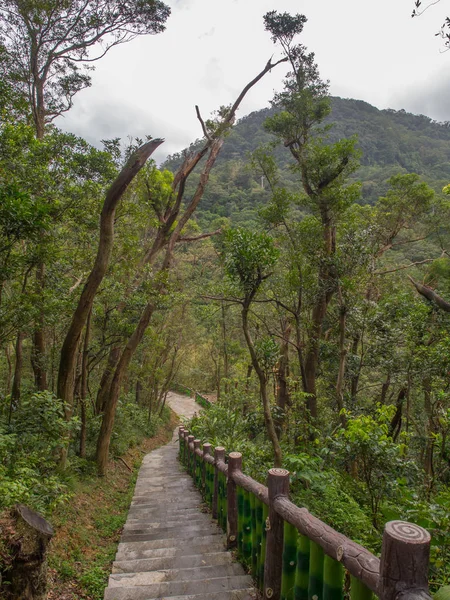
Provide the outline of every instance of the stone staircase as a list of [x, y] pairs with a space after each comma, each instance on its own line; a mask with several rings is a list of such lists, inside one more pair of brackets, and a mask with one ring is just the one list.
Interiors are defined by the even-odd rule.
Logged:
[[175, 438], [169, 444], [152, 452], [145, 457], [137, 480], [135, 492], [107, 588], [104, 596], [105, 600], [249, 600], [257, 597], [250, 577], [244, 573], [242, 566], [234, 561], [231, 553], [225, 550], [225, 537], [221, 529], [213, 522], [189, 476], [184, 473], [177, 459], [178, 444]]

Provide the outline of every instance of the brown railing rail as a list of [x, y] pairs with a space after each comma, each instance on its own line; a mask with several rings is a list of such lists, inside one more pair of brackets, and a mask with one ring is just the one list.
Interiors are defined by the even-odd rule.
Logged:
[[268, 488], [242, 472], [242, 454], [231, 451], [226, 459], [225, 448], [215, 447], [213, 456], [211, 444], [196, 439], [183, 427], [179, 428], [180, 458], [213, 511], [212, 515], [227, 533], [227, 548], [237, 548], [239, 556], [250, 567], [253, 576], [264, 597], [273, 600], [343, 600], [344, 594], [352, 600], [369, 600], [374, 594], [382, 600], [429, 600], [428, 577], [430, 535], [426, 530], [415, 524], [399, 521], [387, 522], [383, 535], [381, 559], [310, 514], [307, 509], [298, 507], [289, 500], [289, 472], [283, 469], [271, 468], [268, 473]]

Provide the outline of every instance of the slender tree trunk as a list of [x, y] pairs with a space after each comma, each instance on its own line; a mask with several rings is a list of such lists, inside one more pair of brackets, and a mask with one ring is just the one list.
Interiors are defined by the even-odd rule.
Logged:
[[[358, 391], [359, 380], [361, 368], [359, 367], [355, 375], [351, 379], [351, 396], [352, 406], [355, 402]], [[357, 356], [358, 349], [360, 338], [359, 333], [353, 338], [352, 351], [353, 356]]]
[[386, 378], [386, 379], [382, 385], [380, 397], [380, 403], [385, 405], [386, 401], [387, 393], [389, 389], [391, 381], [391, 375], [389, 372]]
[[282, 319], [282, 334], [283, 338], [280, 347], [280, 358], [278, 363], [277, 376], [277, 389], [276, 400], [279, 411], [276, 418], [275, 426], [278, 438], [280, 439], [285, 420], [286, 407], [289, 405], [289, 394], [288, 381], [287, 381], [289, 374], [289, 340], [291, 332], [291, 328], [287, 320], [288, 319]]
[[426, 437], [426, 441], [424, 461], [424, 468], [427, 479], [428, 491], [430, 493], [433, 485], [434, 473], [434, 464], [433, 460], [435, 440], [434, 435], [436, 431], [434, 420], [432, 400], [432, 396], [431, 379], [428, 377], [423, 380], [424, 398], [424, 407], [427, 418]]
[[121, 355], [112, 379], [109, 397], [106, 404], [97, 443], [97, 449], [96, 458], [99, 475], [104, 476], [107, 467], [110, 442], [113, 429], [118, 399], [123, 378], [128, 368], [132, 357], [142, 338], [154, 312], [155, 308], [154, 303], [148, 303], [143, 313], [135, 330], [130, 338]]
[[142, 382], [141, 384], [140, 378], [136, 380], [135, 393], [135, 401], [138, 406], [141, 404]]
[[85, 459], [86, 455], [87, 420], [87, 407], [88, 385], [88, 367], [89, 351], [91, 332], [92, 309], [90, 310], [86, 324], [85, 336], [84, 338], [81, 371], [80, 396], [81, 419], [80, 442], [80, 457]]
[[96, 399], [96, 415], [103, 413], [108, 398], [110, 394], [110, 389], [111, 383], [121, 352], [121, 346], [115, 345], [110, 350], [108, 357], [107, 364], [102, 375]]
[[11, 388], [12, 369], [12, 365], [9, 342], [8, 342], [5, 347], [5, 354], [8, 367], [7, 369], [7, 373], [5, 385], [5, 396], [9, 395]]
[[242, 311], [242, 321], [244, 334], [251, 358], [253, 368], [254, 368], [259, 380], [260, 394], [263, 406], [264, 418], [267, 434], [272, 444], [274, 455], [274, 467], [282, 467], [282, 453], [280, 444], [272, 417], [269, 397], [267, 387], [267, 378], [259, 363], [253, 341], [250, 334], [248, 319], [249, 311], [251, 303], [251, 299], [247, 299], [244, 303]]
[[322, 208], [322, 219], [324, 246], [324, 256], [319, 267], [318, 280], [318, 296], [312, 311], [312, 319], [305, 362], [305, 379], [306, 387], [305, 391], [308, 395], [306, 402], [310, 417], [314, 420], [318, 417], [316, 388], [317, 370], [319, 362], [319, 347], [322, 334], [322, 327], [327, 311], [329, 303], [334, 293], [334, 278], [330, 261], [335, 252], [335, 228], [332, 224], [330, 215], [327, 208]]
[[35, 384], [38, 391], [45, 391], [48, 387], [46, 365], [46, 349], [44, 328], [45, 326], [45, 309], [43, 305], [43, 298], [45, 291], [45, 266], [43, 262], [40, 262], [36, 271], [36, 291], [39, 298], [38, 302], [39, 310], [39, 314], [35, 326], [33, 337], [33, 345], [31, 357], [31, 361], [35, 379]]
[[[227, 395], [229, 386], [228, 382], [229, 374], [229, 361], [228, 352], [227, 335], [225, 313], [225, 306], [222, 300], [221, 307], [221, 312], [222, 320], [221, 318], [222, 329], [223, 345], [224, 367], [224, 371], [223, 375], [226, 381], [224, 391]], [[220, 395], [220, 380], [219, 382], [218, 390]], [[219, 394], [218, 397], [219, 400]]]
[[[13, 407], [18, 405], [20, 401], [21, 393], [21, 385], [23, 365], [23, 342], [25, 338], [25, 332], [19, 331], [16, 336], [15, 351], [15, 363], [13, 380], [11, 392], [11, 412]], [[10, 415], [10, 421], [11, 419], [11, 413]]]
[[389, 429], [389, 435], [396, 441], [400, 433], [402, 426], [403, 407], [404, 401], [407, 396], [408, 390], [407, 386], [403, 386], [399, 392], [397, 397], [396, 406], [396, 411], [391, 421]]
[[340, 293], [341, 298], [339, 328], [339, 364], [338, 375], [336, 385], [336, 396], [339, 413], [339, 418], [341, 425], [345, 428], [347, 424], [347, 420], [343, 411], [345, 407], [344, 400], [344, 381], [346, 365], [347, 349], [345, 344], [346, 324], [346, 320], [347, 310], [345, 304], [342, 303], [342, 297]]

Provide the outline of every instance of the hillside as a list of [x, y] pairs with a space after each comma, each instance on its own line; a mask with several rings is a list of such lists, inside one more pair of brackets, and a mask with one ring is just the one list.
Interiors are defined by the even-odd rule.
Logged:
[[[354, 178], [362, 183], [362, 203], [373, 203], [386, 189], [385, 180], [397, 172], [416, 172], [438, 191], [450, 180], [450, 123], [438, 123], [423, 115], [414, 115], [404, 111], [380, 110], [364, 101], [332, 97], [332, 113], [328, 121], [334, 124], [329, 134], [331, 141], [356, 135], [362, 152], [361, 165]], [[273, 137], [264, 130], [263, 121], [273, 113], [273, 109], [264, 109], [250, 114], [239, 121], [227, 139], [210, 180], [198, 214], [198, 220], [202, 226], [207, 226], [218, 216], [231, 218], [236, 223], [242, 224], [257, 220], [257, 209], [269, 199], [269, 192], [263, 188], [260, 176], [252, 170], [249, 164], [249, 154], [261, 145], [273, 141]], [[290, 154], [285, 148], [278, 147], [274, 153], [283, 172], [283, 180], [296, 186], [297, 177], [289, 170]], [[181, 162], [181, 154], [170, 156], [164, 166], [172, 170]]]

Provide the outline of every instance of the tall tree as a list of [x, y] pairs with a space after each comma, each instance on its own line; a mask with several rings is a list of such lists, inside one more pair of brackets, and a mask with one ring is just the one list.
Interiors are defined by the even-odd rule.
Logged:
[[334, 263], [336, 251], [336, 225], [340, 215], [346, 210], [359, 194], [358, 185], [346, 185], [346, 178], [359, 166], [355, 149], [355, 140], [341, 140], [334, 144], [327, 143], [326, 128], [320, 126], [325, 117], [331, 112], [327, 84], [320, 79], [313, 53], [308, 53], [304, 45], [294, 43], [296, 36], [302, 32], [306, 18], [302, 15], [293, 16], [272, 11], [264, 16], [265, 27], [272, 35], [272, 40], [281, 46], [291, 66], [291, 71], [286, 78], [284, 91], [275, 95], [273, 104], [279, 111], [265, 122], [266, 129], [277, 136], [290, 151], [295, 163], [295, 170], [300, 174], [302, 187], [302, 203], [309, 207], [320, 226], [319, 234], [321, 243], [317, 253], [318, 265], [315, 301], [312, 307], [307, 347], [304, 359], [304, 390], [308, 395], [307, 405], [312, 417], [317, 417], [316, 377], [319, 360], [319, 348], [323, 325], [331, 299], [337, 290], [336, 268]]
[[37, 137], [43, 137], [46, 124], [71, 108], [75, 94], [90, 85], [91, 79], [87, 71], [93, 68], [90, 64], [101, 58], [113, 47], [127, 42], [140, 35], [159, 33], [164, 30], [164, 24], [171, 11], [161, 0], [71, 0], [63, 2], [59, 0], [0, 0], [0, 71], [5, 79], [11, 82], [15, 90], [27, 100], [31, 108]]
[[[111, 437], [119, 395], [123, 378], [153, 316], [158, 304], [158, 297], [164, 297], [168, 292], [167, 285], [176, 244], [182, 239], [182, 233], [196, 210], [203, 196], [210, 174], [223, 145], [225, 137], [235, 122], [237, 110], [248, 92], [275, 66], [287, 60], [284, 58], [274, 63], [270, 59], [260, 73], [247, 84], [231, 106], [219, 109], [216, 119], [204, 122], [197, 107], [197, 115], [203, 129], [204, 141], [199, 150], [187, 156], [175, 176], [172, 185], [172, 193], [165, 205], [159, 208], [157, 213], [160, 221], [160, 229], [155, 237], [151, 252], [164, 250], [164, 254], [155, 278], [155, 286], [135, 328], [122, 350], [119, 357], [111, 380], [109, 396], [106, 404], [98, 439], [96, 457], [99, 472], [102, 476], [106, 469]], [[207, 158], [202, 166], [199, 179], [194, 192], [183, 208], [183, 203], [187, 180], [203, 158]]]

